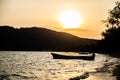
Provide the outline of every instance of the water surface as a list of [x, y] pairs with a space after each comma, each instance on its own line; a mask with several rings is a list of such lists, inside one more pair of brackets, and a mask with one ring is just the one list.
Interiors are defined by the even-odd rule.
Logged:
[[[110, 57], [106, 55], [98, 54], [96, 52], [96, 56], [94, 61], [76, 60], [53, 59], [51, 54], [50, 53], [52, 52], [41, 52], [23, 51], [0, 51], [0, 80], [19, 80], [68, 80], [69, 78], [83, 74], [84, 72], [88, 72], [95, 71], [96, 68], [99, 68], [103, 66], [108, 60], [113, 59], [110, 61], [115, 61], [115, 59]], [[57, 52], [55, 53], [66, 54], [74, 54], [76, 53], [68, 52]], [[76, 55], [78, 55], [77, 53]]]

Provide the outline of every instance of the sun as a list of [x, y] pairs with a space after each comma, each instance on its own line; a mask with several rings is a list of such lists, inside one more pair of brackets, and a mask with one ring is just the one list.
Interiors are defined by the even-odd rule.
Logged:
[[79, 12], [71, 10], [68, 10], [61, 12], [58, 19], [59, 19], [60, 22], [64, 28], [75, 28], [80, 27], [80, 25], [82, 22], [83, 21], [81, 17]]

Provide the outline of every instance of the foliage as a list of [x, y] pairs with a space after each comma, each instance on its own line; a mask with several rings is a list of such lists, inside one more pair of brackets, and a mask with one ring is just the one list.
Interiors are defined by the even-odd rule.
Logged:
[[103, 21], [106, 25], [106, 27], [110, 28], [113, 27], [111, 28], [115, 27], [119, 27], [120, 25], [120, 2], [118, 1], [114, 3], [117, 5], [111, 10], [109, 10], [109, 18], [108, 16], [107, 20]]
[[118, 0], [115, 4], [117, 5], [111, 10], [109, 10], [109, 17], [107, 18], [108, 19], [103, 21], [105, 24], [107, 28], [107, 30], [105, 30], [102, 34], [102, 35], [104, 38], [104, 39], [108, 38], [107, 39], [109, 38], [119, 29], [120, 25], [120, 3]]
[[104, 21], [105, 25], [107, 28], [102, 34], [103, 38], [99, 43], [99, 45], [103, 51], [110, 52], [120, 52], [120, 48], [119, 50], [120, 44], [120, 2], [118, 1], [114, 4], [116, 4], [114, 8], [111, 10], [109, 10], [109, 18], [108, 16], [107, 20]]

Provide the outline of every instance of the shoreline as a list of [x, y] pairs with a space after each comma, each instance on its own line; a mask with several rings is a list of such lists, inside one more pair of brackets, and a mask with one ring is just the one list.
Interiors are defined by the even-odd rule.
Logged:
[[[84, 80], [117, 80], [117, 75], [114, 75], [113, 72], [116, 68], [117, 65], [120, 65], [119, 57], [118, 59], [117, 57], [117, 61], [112, 62], [112, 60], [111, 59], [106, 62], [101, 68], [97, 68], [94, 70], [86, 73], [89, 73], [87, 74], [85, 73], [79, 76], [74, 77], [69, 79], [70, 80], [81, 80], [81, 79]], [[83, 79], [80, 77], [83, 76], [86, 78]], [[86, 76], [87, 76], [88, 77], [86, 77]]]
[[84, 80], [91, 80], [95, 79], [96, 80], [116, 80], [116, 76], [113, 76], [113, 70], [116, 68], [114, 67], [120, 63], [119, 61], [119, 63], [115, 62], [116, 63], [112, 62], [114, 63], [109, 63], [104, 65], [103, 67], [99, 68], [96, 69], [96, 72], [89, 72], [89, 77]]

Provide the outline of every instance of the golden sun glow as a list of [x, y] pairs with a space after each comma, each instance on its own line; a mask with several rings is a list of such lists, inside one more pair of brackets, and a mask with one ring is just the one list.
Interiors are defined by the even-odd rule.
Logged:
[[75, 28], [80, 27], [81, 22], [82, 24], [82, 19], [79, 13], [80, 12], [77, 12], [73, 10], [69, 10], [61, 12], [59, 16], [59, 20], [63, 27], [66, 28]]

